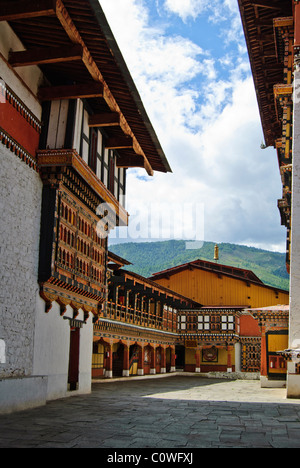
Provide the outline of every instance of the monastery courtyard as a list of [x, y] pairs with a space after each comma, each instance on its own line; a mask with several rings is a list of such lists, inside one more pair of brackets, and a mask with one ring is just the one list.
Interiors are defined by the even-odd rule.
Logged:
[[148, 448], [151, 453], [160, 450], [169, 449], [174, 453], [189, 453], [198, 448], [300, 448], [300, 400], [287, 400], [285, 389], [262, 389], [259, 380], [237, 380], [205, 378], [201, 376], [183, 376], [177, 374], [169, 377], [151, 377], [123, 379], [95, 383], [91, 394], [51, 402], [43, 407], [9, 415], [0, 415], [0, 448], [104, 448], [115, 454], [121, 449], [131, 450]]

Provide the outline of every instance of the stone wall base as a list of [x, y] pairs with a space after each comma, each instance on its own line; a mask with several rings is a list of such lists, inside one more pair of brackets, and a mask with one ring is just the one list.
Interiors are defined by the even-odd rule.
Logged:
[[0, 414], [3, 414], [30, 409], [37, 407], [43, 406], [46, 404], [47, 396], [47, 387], [48, 381], [47, 377], [25, 377], [23, 378], [13, 378], [0, 380]]
[[261, 384], [261, 388], [285, 388], [286, 386], [286, 380], [271, 380], [269, 379], [265, 376], [261, 376], [260, 378]]

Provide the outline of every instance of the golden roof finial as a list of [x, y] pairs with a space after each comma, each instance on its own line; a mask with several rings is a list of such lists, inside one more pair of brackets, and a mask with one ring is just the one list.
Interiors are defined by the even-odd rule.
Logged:
[[219, 248], [217, 244], [216, 243], [214, 250], [214, 260], [217, 261], [219, 260]]

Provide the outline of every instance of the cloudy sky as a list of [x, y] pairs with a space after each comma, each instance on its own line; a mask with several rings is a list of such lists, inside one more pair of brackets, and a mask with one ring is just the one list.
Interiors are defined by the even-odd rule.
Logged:
[[157, 173], [151, 178], [143, 170], [130, 170], [128, 174], [127, 195], [127, 208], [132, 217], [126, 234], [123, 228], [113, 235], [113, 242], [174, 238], [236, 243], [272, 250], [285, 251], [286, 230], [281, 226], [277, 200], [283, 196], [276, 154], [274, 148], [262, 149], [263, 136], [245, 42], [236, 0], [99, 0], [139, 92], [147, 112], [172, 169], [170, 174]]

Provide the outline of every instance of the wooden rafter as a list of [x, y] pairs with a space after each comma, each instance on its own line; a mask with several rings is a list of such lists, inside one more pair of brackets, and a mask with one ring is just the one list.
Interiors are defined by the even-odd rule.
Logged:
[[124, 134], [132, 138], [132, 147], [136, 154], [142, 155], [144, 159], [144, 166], [148, 174], [152, 176], [153, 174], [153, 170], [145, 154], [136, 138], [127, 121], [109, 88], [103, 76], [80, 35], [71, 18], [62, 1], [61, 0], [57, 0], [56, 7], [56, 14], [58, 19], [72, 43], [79, 44], [83, 47], [83, 61], [87, 69], [94, 80], [103, 84], [104, 91], [103, 96], [107, 104], [112, 112], [117, 112], [120, 116], [120, 126]]
[[112, 113], [107, 113], [91, 115], [89, 118], [89, 127], [105, 127], [120, 126], [120, 117], [119, 113], [115, 112], [110, 112]]
[[117, 159], [116, 163], [117, 167], [122, 168], [139, 167], [143, 167], [144, 163], [144, 160], [142, 156], [141, 156], [136, 155], [132, 157], [122, 156], [118, 158]]
[[76, 45], [67, 46], [63, 47], [41, 48], [15, 52], [11, 52], [9, 56], [9, 63], [14, 67], [37, 65], [70, 61], [78, 60], [82, 60], [83, 54], [83, 49], [81, 45], [76, 44]]
[[1, 2], [0, 21], [12, 21], [22, 19], [38, 17], [55, 15], [56, 11], [56, 0], [22, 0], [17, 3], [9, 1]]
[[274, 4], [274, 0], [250, 0], [248, 3], [251, 5], [260, 7], [265, 8], [276, 10], [280, 10], [282, 9], [282, 5], [277, 4]]
[[103, 97], [103, 85], [100, 83], [91, 82], [91, 83], [83, 85], [55, 86], [57, 87], [46, 87], [40, 88], [38, 94], [38, 98], [42, 101], [48, 101], [66, 99], [89, 98], [96, 98]]
[[115, 149], [113, 150], [122, 149], [132, 149], [133, 147], [133, 139], [130, 137], [129, 137], [123, 136], [125, 137], [112, 138], [108, 138], [105, 143], [106, 150], [107, 149]]
[[[33, 0], [29, 2], [28, 0], [20, 0], [13, 2], [7, 0], [1, 2], [0, 17], [0, 21], [15, 21], [48, 16], [55, 16], [64, 30], [72, 44], [81, 46], [82, 50], [80, 57], [93, 80], [97, 83], [102, 85], [103, 89], [103, 97], [111, 113], [119, 113], [119, 125], [124, 135], [132, 138], [132, 149], [137, 155], [141, 155], [144, 159], [144, 167], [148, 174], [152, 176], [154, 171], [149, 160], [137, 138], [114, 95], [97, 65], [62, 0]], [[21, 52], [12, 52], [10, 65], [14, 66], [37, 65], [78, 59], [76, 55], [74, 56], [65, 49], [66, 55], [63, 57], [63, 48], [60, 48], [60, 54], [57, 50], [43, 49], [28, 50]], [[45, 89], [41, 94], [45, 93], [42, 99], [47, 99]], [[68, 91], [67, 94], [60, 96], [68, 98]], [[60, 99], [59, 94], [53, 99]], [[50, 98], [50, 90], [48, 95]]]
[[261, 68], [266, 71], [282, 71], [282, 65], [277, 63], [272, 63], [270, 64], [262, 64]]

